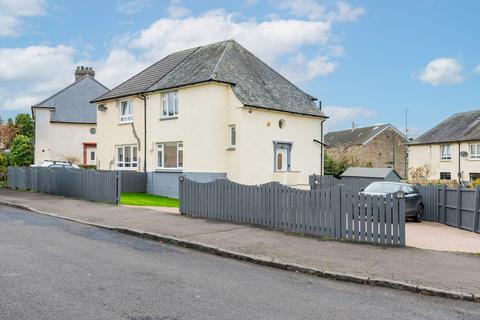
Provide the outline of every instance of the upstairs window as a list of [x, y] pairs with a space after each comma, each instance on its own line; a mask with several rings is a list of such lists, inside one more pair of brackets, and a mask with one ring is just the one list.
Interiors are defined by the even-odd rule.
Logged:
[[173, 92], [168, 92], [163, 94], [162, 97], [162, 118], [172, 118], [177, 116], [178, 114], [178, 92], [176, 91], [171, 91]]
[[480, 160], [480, 144], [478, 143], [476, 144], [470, 144], [470, 159], [475, 160]]
[[157, 143], [157, 169], [179, 169], [183, 168], [183, 142], [170, 142], [168, 143]]
[[120, 108], [120, 123], [128, 123], [133, 122], [133, 107], [131, 101], [121, 101]]
[[234, 125], [230, 125], [229, 128], [229, 148], [230, 148], [234, 149], [236, 146], [236, 126]]
[[451, 160], [451, 145], [442, 145], [440, 146], [441, 160]]
[[291, 169], [291, 154], [292, 144], [288, 143], [280, 143], [274, 142], [274, 171], [290, 171]]

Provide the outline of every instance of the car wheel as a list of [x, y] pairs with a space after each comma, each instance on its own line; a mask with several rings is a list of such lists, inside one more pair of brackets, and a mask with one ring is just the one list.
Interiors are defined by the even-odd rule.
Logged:
[[421, 203], [417, 208], [416, 214], [414, 218], [415, 222], [422, 222], [423, 218], [424, 211], [424, 207]]

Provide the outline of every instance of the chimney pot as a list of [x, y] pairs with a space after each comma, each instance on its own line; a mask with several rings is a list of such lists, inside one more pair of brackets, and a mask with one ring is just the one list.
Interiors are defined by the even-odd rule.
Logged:
[[93, 68], [92, 67], [78, 66], [77, 66], [74, 74], [75, 76], [75, 81], [77, 81], [87, 75], [93, 78], [94, 78], [95, 74], [95, 72]]

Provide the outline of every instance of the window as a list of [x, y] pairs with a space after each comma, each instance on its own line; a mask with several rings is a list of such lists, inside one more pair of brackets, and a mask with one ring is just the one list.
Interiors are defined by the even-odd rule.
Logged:
[[129, 123], [133, 121], [133, 107], [131, 103], [131, 101], [122, 101], [120, 107], [120, 123]]
[[173, 92], [164, 93], [162, 97], [162, 118], [167, 118], [176, 117], [178, 114], [178, 92], [176, 91], [171, 91]]
[[236, 146], [236, 126], [234, 125], [230, 125], [229, 128], [229, 147], [231, 148], [235, 148]]
[[443, 160], [451, 160], [451, 145], [442, 145], [440, 146], [441, 158]]
[[279, 125], [278, 123], [280, 129], [283, 129], [285, 126], [285, 121], [284, 119], [280, 119], [279, 121]]
[[451, 172], [440, 172], [440, 180], [451, 180]]
[[183, 142], [170, 142], [168, 143], [157, 143], [157, 168], [164, 169], [178, 169], [183, 168]]
[[95, 151], [90, 151], [90, 159], [91, 161], [95, 161], [95, 155], [96, 155]]
[[292, 145], [288, 143], [278, 143], [274, 142], [274, 170], [277, 171], [290, 171], [291, 167], [291, 151]]
[[480, 173], [470, 173], [470, 181], [476, 181], [474, 180], [480, 179]]
[[480, 160], [480, 144], [470, 144], [470, 159], [475, 160]]
[[118, 146], [117, 149], [117, 160], [116, 158], [117, 168], [123, 169], [122, 168], [126, 169], [137, 168], [138, 164], [137, 151], [137, 146], [129, 145], [131, 146]]

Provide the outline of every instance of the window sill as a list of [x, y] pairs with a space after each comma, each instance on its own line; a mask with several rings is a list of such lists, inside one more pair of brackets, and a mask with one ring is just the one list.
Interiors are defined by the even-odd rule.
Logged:
[[129, 120], [131, 121], [120, 121], [119, 124], [120, 125], [130, 124], [133, 123], [133, 120]]
[[236, 149], [237, 148], [232, 146], [230, 147], [229, 147], [225, 150], [230, 151], [235, 151]]
[[440, 159], [441, 162], [451, 162], [452, 161], [451, 157], [450, 159]]
[[156, 168], [154, 172], [171, 173], [183, 173], [183, 169], [179, 168], [174, 168], [170, 169], [164, 168]]
[[480, 161], [480, 158], [477, 159], [473, 158], [469, 158], [469, 160], [474, 161]]
[[178, 116], [172, 116], [170, 117], [162, 117], [158, 120], [160, 121], [173, 120], [178, 119]]

